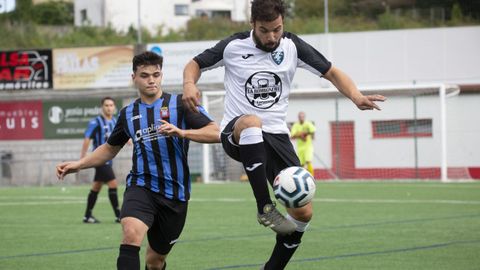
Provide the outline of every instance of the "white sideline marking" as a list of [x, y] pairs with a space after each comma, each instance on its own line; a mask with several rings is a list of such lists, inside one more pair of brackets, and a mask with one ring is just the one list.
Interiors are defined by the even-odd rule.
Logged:
[[[416, 182], [384, 182], [380, 181], [362, 182], [348, 181], [342, 180], [342, 182], [328, 182], [328, 181], [321, 183], [327, 186], [332, 184], [334, 188], [348, 188], [353, 187], [357, 188], [362, 187], [370, 187], [369, 183], [370, 184], [376, 184], [381, 183], [386, 185], [382, 185], [382, 188], [430, 188], [428, 189], [435, 188], [462, 189], [480, 189], [480, 185], [476, 184], [478, 181], [467, 182], [468, 183], [474, 183], [477, 185], [462, 185], [466, 182], [459, 182], [458, 183], [454, 182], [437, 184], [436, 183], [426, 184], [419, 184]], [[413, 185], [408, 185], [411, 183]]]
[[317, 202], [322, 202], [345, 203], [381, 203], [404, 204], [423, 204], [425, 203], [432, 204], [480, 204], [480, 201], [474, 201], [452, 200], [404, 200], [382, 199], [343, 199], [326, 198], [322, 199], [313, 199], [313, 201]]
[[86, 196], [2, 196], [1, 195], [0, 200], [80, 200], [85, 199], [88, 197]]
[[[85, 204], [86, 202], [86, 198], [81, 198], [83, 199], [79, 201], [77, 197], [76, 200], [59, 200], [53, 201], [55, 200], [43, 201], [30, 201], [24, 202], [26, 201], [10, 202], [1, 202], [0, 200], [0, 207], [3, 206], [26, 206], [30, 205], [34, 206], [39, 205], [45, 205], [66, 204]], [[98, 197], [97, 202], [106, 202], [109, 201], [105, 198], [99, 198]], [[24, 197], [15, 197], [17, 199], [22, 198]], [[4, 197], [1, 198], [4, 199]]]
[[[323, 203], [359, 203], [382, 204], [451, 204], [476, 205], [480, 205], [480, 201], [456, 200], [417, 200], [385, 199], [348, 199], [326, 198], [316, 198], [312, 201]], [[74, 197], [65, 197], [45, 196], [33, 197], [35, 196], [24, 197], [20, 197], [10, 197], [19, 200], [49, 199], [46, 201], [29, 201], [7, 202], [0, 202], [0, 206], [9, 206], [32, 205], [70, 204], [83, 204], [86, 202], [86, 198]], [[254, 198], [192, 198], [190, 202], [223, 202], [230, 203], [253, 202]], [[99, 198], [98, 202], [108, 202], [107, 198]], [[5, 200], [5, 197], [0, 198]]]

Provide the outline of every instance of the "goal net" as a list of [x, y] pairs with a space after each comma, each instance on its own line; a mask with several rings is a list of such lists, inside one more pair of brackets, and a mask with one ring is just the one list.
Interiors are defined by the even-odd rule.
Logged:
[[[462, 132], [468, 132], [468, 122], [455, 118], [461, 116], [450, 112], [464, 109], [459, 100], [459, 86], [439, 84], [437, 85], [382, 86], [359, 89], [365, 94], [381, 94], [387, 97], [387, 101], [379, 104], [381, 111], [361, 111], [348, 99], [332, 88], [304, 89], [294, 89], [290, 95], [287, 122], [290, 125], [297, 121], [297, 114], [301, 111], [305, 112], [307, 120], [312, 121], [316, 128], [314, 140], [314, 175], [317, 180], [326, 179], [439, 179], [445, 181], [455, 179], [470, 179], [468, 160], [459, 160], [450, 156], [450, 152], [458, 153], [460, 149], [469, 147], [467, 142], [461, 142]], [[207, 183], [214, 181], [237, 181], [246, 180], [242, 165], [228, 157], [223, 150], [221, 144], [193, 144], [191, 155], [192, 172], [197, 179]], [[219, 123], [223, 116], [225, 91], [203, 91], [202, 103], [214, 120]]]

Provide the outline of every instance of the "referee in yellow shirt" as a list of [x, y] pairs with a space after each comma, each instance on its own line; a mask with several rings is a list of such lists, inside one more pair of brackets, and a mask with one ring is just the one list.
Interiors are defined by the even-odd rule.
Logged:
[[313, 154], [313, 144], [314, 134], [316, 129], [312, 122], [305, 120], [305, 112], [299, 112], [298, 117], [298, 121], [292, 126], [291, 131], [291, 139], [296, 139], [297, 143], [297, 154], [299, 158], [301, 165], [307, 169], [313, 176], [314, 174], [312, 162]]

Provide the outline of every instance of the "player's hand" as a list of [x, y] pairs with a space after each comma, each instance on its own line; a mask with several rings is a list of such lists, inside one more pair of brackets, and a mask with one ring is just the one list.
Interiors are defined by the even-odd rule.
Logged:
[[190, 110], [194, 112], [198, 112], [197, 106], [200, 105], [200, 92], [195, 83], [191, 82], [188, 82], [183, 84], [183, 94], [182, 101], [185, 107]]
[[184, 136], [184, 131], [181, 129], [180, 129], [174, 125], [164, 120], [160, 120], [160, 121], [162, 124], [158, 129], [157, 131], [161, 134], [165, 136], [173, 136], [183, 138]]
[[302, 141], [306, 141], [307, 136], [308, 134], [304, 132], [301, 132], [300, 134], [300, 138]]
[[64, 162], [56, 166], [56, 175], [59, 180], [63, 180], [65, 176], [65, 175], [79, 171], [79, 166], [78, 162], [68, 161], [70, 162]]
[[357, 98], [353, 99], [353, 101], [360, 110], [371, 110], [375, 109], [377, 110], [381, 110], [379, 106], [374, 102], [378, 101], [382, 102], [386, 100], [386, 97], [377, 94], [375, 95], [367, 95], [365, 96], [363, 95]]

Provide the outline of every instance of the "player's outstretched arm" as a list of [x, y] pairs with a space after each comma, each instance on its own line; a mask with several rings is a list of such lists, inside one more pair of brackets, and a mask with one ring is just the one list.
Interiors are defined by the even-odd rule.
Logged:
[[106, 143], [97, 148], [89, 155], [87, 155], [79, 160], [75, 161], [70, 161], [61, 163], [56, 166], [56, 175], [59, 180], [63, 180], [64, 176], [71, 173], [77, 172], [82, 169], [94, 167], [97, 167], [104, 164], [115, 157], [121, 149], [121, 146], [113, 146]]
[[196, 61], [190, 59], [190, 62], [185, 66], [183, 76], [183, 93], [182, 100], [186, 108], [194, 112], [198, 112], [197, 106], [200, 105], [200, 92], [196, 85], [196, 83], [200, 77], [201, 73], [200, 68]]
[[91, 139], [89, 138], [85, 138], [82, 144], [82, 150], [81, 148], [80, 158], [81, 158], [85, 157], [89, 147]]
[[197, 129], [191, 129], [183, 130], [168, 122], [164, 120], [161, 120], [162, 124], [158, 130], [162, 134], [168, 136], [174, 136], [191, 140], [196, 142], [203, 143], [220, 143], [219, 133], [220, 133], [218, 125], [214, 122], [211, 122], [205, 126], [201, 128]]
[[334, 85], [341, 93], [353, 101], [360, 110], [371, 110], [375, 109], [380, 110], [380, 107], [374, 102], [377, 101], [382, 102], [386, 100], [386, 97], [379, 95], [363, 95], [357, 88], [354, 82], [349, 76], [339, 69], [333, 66], [332, 66], [328, 72], [323, 77], [327, 79], [334, 84]]

